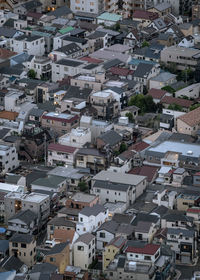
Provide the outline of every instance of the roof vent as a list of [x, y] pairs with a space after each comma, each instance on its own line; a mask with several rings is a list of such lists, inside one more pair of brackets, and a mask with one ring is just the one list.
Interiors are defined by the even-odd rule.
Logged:
[[193, 151], [189, 150], [188, 152], [187, 150], [187, 155], [192, 155], [193, 153]]

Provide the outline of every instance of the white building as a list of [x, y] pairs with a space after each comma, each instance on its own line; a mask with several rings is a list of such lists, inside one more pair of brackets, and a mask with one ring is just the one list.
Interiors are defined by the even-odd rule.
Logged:
[[70, 8], [73, 12], [74, 13], [80, 12], [91, 13], [98, 14], [102, 12], [104, 8], [104, 2], [103, 0], [93, 1], [89, 0], [85, 0], [81, 1], [79, 0], [73, 1], [75, 0], [70, 0]]
[[91, 132], [90, 128], [81, 127], [77, 127], [77, 128], [71, 130], [71, 132], [60, 137], [58, 141], [61, 145], [73, 146], [74, 147], [81, 148], [87, 143], [91, 143]]
[[5, 145], [0, 145], [0, 174], [3, 175], [6, 173], [11, 171], [19, 166], [18, 153], [16, 152], [16, 148], [11, 146]]
[[181, 97], [179, 98], [184, 97], [188, 97], [190, 100], [190, 98], [194, 99], [199, 98], [200, 94], [200, 83], [196, 83], [194, 84], [193, 84], [189, 86], [179, 90], [175, 92], [175, 96], [176, 98]]
[[57, 144], [51, 143], [48, 147], [48, 165], [53, 166], [51, 165], [56, 165], [60, 164], [65, 165], [73, 165], [75, 161], [75, 158], [76, 152], [79, 150], [75, 147], [73, 147], [63, 143], [61, 144]]
[[176, 203], [176, 199], [177, 193], [176, 191], [168, 191], [165, 189], [161, 191], [157, 191], [155, 194], [155, 196], [152, 201], [152, 202], [158, 205], [159, 206], [164, 206], [170, 209], [173, 209]]
[[42, 56], [45, 54], [45, 42], [43, 37], [39, 36], [31, 36], [23, 35], [16, 38], [13, 38], [10, 42], [10, 47], [11, 51], [13, 51], [19, 53], [25, 52], [29, 54], [29, 55]]
[[86, 207], [82, 209], [79, 213], [78, 217], [78, 221], [76, 229], [78, 234], [82, 234], [88, 232], [93, 233], [91, 232], [95, 232], [98, 227], [108, 219], [108, 208], [107, 210], [104, 206], [97, 204], [92, 207]]
[[87, 270], [89, 265], [94, 261], [95, 257], [95, 252], [96, 254], [95, 247], [95, 236], [90, 233], [84, 233], [77, 239], [74, 245], [73, 252], [74, 252], [73, 257], [74, 255], [74, 266], [80, 267], [84, 270]]
[[31, 70], [31, 69], [35, 71], [36, 73], [36, 78], [39, 79], [50, 79], [51, 77], [51, 68], [52, 62], [50, 58], [46, 57], [39, 56], [35, 56], [30, 60], [29, 60], [22, 64], [26, 65], [25, 66], [27, 71]]

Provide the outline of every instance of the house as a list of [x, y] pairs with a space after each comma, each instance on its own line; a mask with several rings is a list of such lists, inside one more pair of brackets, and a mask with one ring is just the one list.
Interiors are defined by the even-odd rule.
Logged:
[[10, 49], [13, 51], [18, 53], [27, 52], [29, 55], [42, 56], [45, 54], [45, 42], [43, 37], [39, 36], [31, 36], [23, 35], [12, 39], [10, 42]]
[[122, 136], [115, 131], [116, 130], [112, 130], [104, 133], [97, 138], [97, 148], [101, 150], [104, 150], [106, 146], [107, 147], [111, 148], [113, 150], [118, 150], [120, 145], [122, 141]]
[[159, 17], [158, 13], [155, 13], [143, 10], [135, 10], [133, 13], [133, 20], [135, 21], [139, 21], [143, 27], [144, 27], [148, 26], [151, 22]]
[[122, 20], [122, 16], [114, 13], [103, 12], [105, 13], [100, 14], [102, 15], [97, 16], [97, 24], [101, 24], [102, 23], [106, 26], [112, 26], [114, 25], [121, 20]]
[[153, 196], [152, 202], [158, 205], [159, 206], [163, 206], [170, 209], [174, 209], [174, 208], [176, 204], [177, 192], [175, 191], [169, 191], [165, 189], [161, 189], [161, 190], [155, 192], [154, 197]]
[[152, 88], [148, 91], [148, 95], [152, 96], [154, 103], [156, 103], [156, 104], [161, 102], [162, 98], [166, 96], [167, 95], [169, 94], [165, 91], [160, 89]]
[[56, 231], [60, 229], [67, 230], [75, 230], [76, 226], [77, 225], [73, 222], [69, 220], [65, 217], [61, 216], [62, 217], [58, 217], [56, 216], [47, 223], [47, 238], [48, 240], [52, 240], [54, 237]]
[[52, 73], [51, 72], [51, 66], [52, 62], [50, 59], [50, 58], [42, 56], [33, 56], [32, 58], [22, 64], [26, 67], [26, 69], [27, 71], [32, 70], [34, 70], [36, 74], [36, 77], [34, 78], [39, 79], [50, 80], [51, 78]]
[[108, 209], [107, 209], [103, 206], [99, 204], [95, 204], [95, 205], [91, 207], [87, 207], [87, 206], [80, 211], [78, 217], [78, 222], [76, 226], [77, 233], [80, 234], [87, 232], [91, 233], [96, 231], [96, 230], [101, 224], [105, 222], [105, 221], [108, 217]]
[[190, 228], [193, 226], [193, 222], [194, 218], [193, 217], [189, 217], [187, 216], [182, 212], [175, 210], [169, 210], [168, 212], [161, 217], [161, 228], [168, 228], [185, 229]]
[[175, 83], [176, 83], [176, 75], [174, 74], [172, 74], [168, 72], [161, 72], [160, 74], [155, 77], [151, 78], [150, 81], [150, 89], [152, 88], [157, 89], [161, 89], [166, 86], [169, 86]]
[[29, 267], [32, 267], [36, 262], [36, 241], [33, 236], [29, 234], [25, 234], [15, 233], [9, 240], [9, 256], [14, 256], [18, 258], [25, 264]]
[[193, 101], [181, 98], [177, 98], [170, 96], [166, 95], [166, 97], [165, 95], [161, 101], [161, 105], [162, 103], [163, 107], [167, 109], [170, 105], [176, 105], [181, 106], [181, 107], [184, 112], [188, 112], [190, 107], [194, 102]]
[[0, 173], [1, 175], [5, 175], [6, 173], [15, 169], [19, 166], [18, 154], [17, 153], [16, 148], [11, 145], [7, 144], [8, 145], [2, 144], [0, 146], [1, 159], [0, 160]]
[[183, 115], [177, 118], [177, 131], [180, 133], [189, 134], [187, 135], [195, 136], [200, 127], [200, 108], [198, 108], [196, 109], [191, 111], [186, 114]]
[[15, 277], [16, 273], [24, 273], [24, 271], [28, 271], [28, 266], [18, 258], [13, 255], [11, 256], [6, 257], [1, 261], [0, 266], [1, 264], [1, 270], [6, 272], [1, 272], [1, 277], [2, 275], [3, 279], [7, 279], [6, 277], [10, 276], [10, 275], [14, 274], [13, 277]]
[[175, 257], [176, 263], [189, 264], [193, 263], [196, 256], [197, 241], [196, 240], [196, 232], [192, 229], [171, 228], [167, 228], [167, 238], [166, 242], [171, 248], [175, 253]]
[[178, 168], [174, 170], [173, 171], [172, 184], [175, 186], [182, 186], [184, 178], [188, 175], [188, 171], [187, 173], [186, 170], [183, 168]]
[[[72, 43], [65, 45], [59, 48], [54, 50], [48, 55], [51, 60], [52, 57], [54, 61], [58, 61], [63, 58], [70, 58], [75, 59], [81, 56], [81, 55], [88, 54], [87, 51], [85, 54], [83, 51], [81, 47], [77, 44], [72, 42]], [[64, 38], [63, 39], [64, 41]]]
[[134, 202], [136, 198], [137, 198], [143, 193], [146, 188], [147, 182], [147, 177], [143, 176], [128, 174], [123, 174], [123, 177], [120, 172], [105, 171], [101, 171], [96, 175], [92, 178], [91, 189], [91, 194], [99, 195], [100, 203], [104, 204], [106, 202], [115, 202], [120, 201], [126, 203], [127, 207]]
[[137, 67], [134, 73], [133, 77], [134, 81], [138, 81], [139, 82], [144, 86], [148, 88], [149, 88], [149, 83], [150, 79], [158, 75], [160, 71], [160, 67], [159, 69], [158, 65], [148, 64], [141, 62]]
[[78, 168], [89, 168], [91, 172], [95, 174], [100, 171], [105, 169], [107, 166], [107, 160], [104, 154], [100, 152], [99, 151], [99, 150], [92, 148], [80, 148], [76, 154], [76, 159], [75, 166]]
[[29, 209], [37, 215], [39, 229], [46, 223], [50, 213], [50, 199], [49, 195], [44, 194], [36, 193], [33, 192], [29, 194], [19, 193], [15, 191], [14, 192], [10, 192], [6, 195], [4, 200], [5, 202], [5, 214], [7, 222], [9, 220], [8, 219], [21, 210], [23, 211]]
[[200, 172], [196, 172], [193, 176], [193, 185], [196, 186], [200, 186]]
[[175, 96], [176, 98], [181, 97], [188, 97], [190, 99], [195, 99], [199, 98], [200, 94], [200, 83], [195, 83], [191, 85], [179, 90], [175, 92]]
[[77, 276], [78, 278], [80, 274], [82, 278], [82, 280], [88, 280], [88, 272], [84, 270], [83, 270], [79, 267], [71, 266], [67, 266], [65, 272], [64, 271], [64, 276], [68, 278], [70, 280], [76, 280]]
[[86, 88], [90, 88], [94, 90], [95, 91], [101, 91], [103, 86], [103, 85], [106, 81], [105, 73], [97, 73], [93, 75], [84, 75], [80, 74], [71, 78], [70, 83], [73, 86], [77, 86], [81, 88], [81, 89]]
[[[147, 177], [147, 182], [152, 183], [154, 182], [157, 176], [158, 172], [158, 167], [154, 166], [142, 165], [144, 166], [139, 166], [135, 167], [129, 171], [128, 173], [131, 174], [145, 176]], [[133, 165], [135, 166], [135, 164]]]
[[169, 47], [173, 45], [174, 43], [174, 38], [172, 34], [170, 33], [160, 33], [158, 37], [158, 39], [157, 39], [159, 44], [165, 46], [165, 47]]
[[87, 232], [79, 236], [79, 237], [76, 241], [73, 248], [74, 260], [74, 265], [80, 267], [84, 270], [87, 270], [89, 266], [95, 259], [96, 250], [95, 249], [95, 236], [92, 234]]
[[190, 194], [186, 193], [182, 193], [177, 196], [177, 210], [182, 211], [186, 211], [189, 209], [187, 208], [195, 207], [199, 207], [200, 205], [200, 196], [198, 194], [188, 193]]
[[64, 165], [69, 165], [67, 164], [73, 165], [75, 161], [76, 151], [77, 153], [78, 149], [74, 147], [58, 144], [50, 143], [52, 144], [48, 145], [48, 165], [50, 166], [59, 164]]
[[64, 194], [65, 195], [67, 187], [66, 182], [66, 178], [59, 176], [53, 175], [49, 175], [43, 178], [39, 178], [34, 181], [31, 183], [31, 187], [32, 191], [41, 190], [52, 191], [56, 192], [61, 198]]
[[177, 45], [181, 47], [192, 48], [194, 47], [195, 43], [194, 37], [190, 35], [188, 35], [188, 36], [182, 39], [182, 41]]
[[166, 129], [171, 131], [174, 126], [174, 116], [169, 114], [161, 114], [160, 117], [160, 128], [162, 129]]
[[196, 228], [199, 236], [200, 228], [199, 220], [200, 216], [200, 208], [198, 207], [194, 207], [194, 206], [192, 207], [187, 209], [186, 214], [186, 216], [191, 217], [195, 220], [193, 220], [195, 227], [196, 225]]
[[78, 115], [74, 115], [62, 113], [49, 112], [49, 113], [44, 114], [42, 117], [41, 125], [46, 128], [50, 129], [50, 128], [60, 135], [64, 134], [70, 131], [72, 130], [70, 129], [77, 127], [78, 125], [79, 118]]
[[91, 132], [90, 128], [81, 127], [77, 127], [77, 128], [71, 130], [71, 132], [60, 137], [59, 138], [58, 140], [59, 144], [64, 145], [66, 145], [74, 147], [80, 148], [84, 147], [87, 143], [91, 143]]
[[66, 201], [66, 206], [67, 208], [82, 209], [87, 206], [88, 207], [92, 207], [99, 202], [99, 197], [94, 195], [82, 193], [83, 192], [78, 192], [73, 195], [74, 196], [69, 197]]
[[158, 4], [153, 6], [152, 8], [148, 9], [148, 11], [156, 13], [158, 13], [159, 17], [163, 17], [168, 14], [171, 13], [172, 9], [172, 7], [170, 3], [160, 3]]
[[121, 251], [125, 244], [126, 239], [124, 237], [118, 236], [114, 238], [105, 246], [105, 250], [103, 252], [103, 272], [107, 267], [114, 259], [117, 254]]
[[66, 241], [68, 242], [56, 244], [52, 249], [45, 254], [45, 262], [48, 263], [49, 263], [58, 267], [58, 270], [60, 274], [64, 273], [66, 266], [68, 266], [70, 263], [69, 241]]
[[42, 5], [40, 1], [38, 1], [30, 0], [32, 1], [28, 1], [24, 3], [20, 3], [20, 4], [15, 6], [13, 10], [14, 13], [19, 15], [21, 16], [25, 15], [29, 12], [41, 13], [42, 11]]
[[9, 241], [7, 240], [0, 240], [0, 254], [1, 260], [3, 257], [3, 259], [8, 255], [9, 249]]
[[20, 211], [8, 219], [8, 230], [12, 232], [16, 232], [20, 233], [31, 234], [36, 230], [37, 230], [37, 215], [33, 212], [31, 210], [27, 209], [28, 210]]

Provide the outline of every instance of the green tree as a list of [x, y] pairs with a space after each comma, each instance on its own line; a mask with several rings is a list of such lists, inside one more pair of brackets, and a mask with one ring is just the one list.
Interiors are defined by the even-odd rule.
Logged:
[[145, 40], [142, 44], [142, 48], [147, 47], [149, 47], [149, 43], [146, 41]]
[[174, 92], [175, 94], [175, 90], [170, 86], [168, 85], [161, 88], [161, 89], [168, 92], [173, 94]]
[[81, 192], [84, 192], [88, 190], [88, 186], [86, 182], [84, 181], [80, 182], [79, 182], [78, 186]]
[[129, 102], [129, 106], [135, 105], [136, 106], [139, 108], [140, 108], [140, 112], [143, 114], [147, 112], [155, 112], [157, 109], [157, 107], [153, 100], [152, 96], [148, 95], [139, 94], [132, 97], [131, 98]]
[[200, 104], [197, 104], [190, 106], [190, 111], [194, 110], [200, 107]]
[[131, 112], [127, 112], [125, 115], [127, 117], [128, 117], [130, 123], [133, 123], [134, 122], [134, 118], [132, 113]]
[[35, 79], [36, 78], [36, 74], [37, 74], [34, 69], [30, 69], [28, 72], [28, 77], [32, 79]]
[[118, 21], [115, 26], [115, 30], [118, 31], [120, 31], [120, 23]]
[[127, 150], [127, 145], [125, 143], [121, 143], [119, 150], [119, 152], [120, 154]]
[[182, 106], [174, 103], [172, 105], [171, 103], [168, 107], [168, 109], [178, 111], [183, 111], [183, 110]]

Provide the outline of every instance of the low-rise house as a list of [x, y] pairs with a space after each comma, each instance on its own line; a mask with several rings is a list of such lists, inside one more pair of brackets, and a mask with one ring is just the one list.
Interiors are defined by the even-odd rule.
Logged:
[[37, 215], [33, 212], [31, 210], [27, 209], [28, 210], [20, 211], [14, 215], [9, 219], [8, 220], [8, 230], [12, 232], [23, 233], [27, 233], [31, 234], [38, 229], [37, 228], [37, 223], [38, 225], [37, 219]]
[[23, 35], [12, 39], [10, 42], [10, 49], [13, 51], [18, 53], [27, 52], [29, 55], [42, 56], [45, 54], [45, 42], [43, 37], [39, 36], [31, 36]]
[[171, 131], [174, 126], [174, 116], [169, 114], [161, 114], [160, 117], [160, 128], [162, 129], [166, 129]]
[[80, 74], [71, 78], [70, 80], [70, 84], [73, 86], [77, 86], [81, 88], [90, 88], [94, 90], [95, 91], [101, 91], [103, 86], [103, 85], [106, 81], [105, 73], [103, 72], [101, 73], [97, 73], [93, 75], [86, 75]]
[[42, 120], [41, 125], [46, 128], [50, 129], [50, 128], [56, 132], [60, 135], [67, 133], [73, 128], [77, 127], [79, 118], [78, 115], [73, 115], [62, 113], [48, 112], [50, 113], [47, 113], [42, 116]]
[[161, 101], [161, 105], [162, 103], [163, 107], [167, 109], [170, 105], [177, 105], [181, 107], [184, 112], [188, 112], [190, 108], [190, 106], [194, 103], [193, 101], [181, 98], [176, 98], [168, 95], [167, 97], [167, 94]]
[[193, 218], [184, 215], [183, 212], [173, 210], [169, 210], [167, 213], [162, 216], [161, 221], [161, 228], [179, 228], [184, 229], [191, 228], [193, 225]]
[[156, 76], [160, 73], [160, 69], [158, 65], [159, 64], [152, 65], [154, 64], [149, 64], [141, 62], [137, 67], [134, 73], [133, 77], [134, 81], [138, 81], [139, 82], [144, 86], [148, 88], [149, 88], [149, 83], [150, 79]]
[[152, 96], [154, 103], [160, 103], [163, 98], [169, 94], [166, 92], [166, 91], [154, 88], [151, 88], [148, 93], [148, 95]]
[[153, 198], [152, 202], [158, 205], [159, 206], [164, 206], [170, 209], [174, 209], [175, 205], [176, 205], [176, 201], [177, 193], [176, 191], [167, 191], [165, 188], [164, 190], [156, 191], [156, 192]]
[[42, 9], [42, 3], [40, 1], [36, 1], [32, 0], [30, 1], [28, 1], [24, 3], [21, 3], [15, 6], [13, 10], [15, 14], [17, 14], [21, 16], [25, 15], [29, 12], [34, 12], [41, 13]]
[[112, 130], [104, 133], [97, 138], [97, 148], [101, 150], [105, 150], [105, 147], [108, 147], [114, 151], [114, 150], [118, 150], [122, 141], [122, 136], [114, 130]]
[[25, 264], [29, 267], [32, 267], [36, 262], [36, 241], [33, 236], [29, 234], [25, 234], [15, 233], [9, 240], [9, 256], [14, 256], [18, 258]]
[[173, 171], [172, 183], [174, 186], [178, 186], [177, 187], [182, 185], [183, 183], [184, 178], [188, 175], [188, 171], [187, 173], [186, 170], [183, 168], [178, 168], [174, 170]]
[[186, 193], [182, 193], [177, 196], [177, 210], [182, 211], [186, 211], [189, 209], [187, 208], [195, 207], [199, 207], [200, 205], [200, 196], [198, 194]]
[[59, 137], [58, 142], [63, 145], [66, 145], [81, 148], [88, 143], [91, 143], [91, 132], [90, 128], [80, 127], [75, 128], [77, 129], [72, 129], [70, 133], [68, 134], [62, 135], [64, 136]]
[[153, 88], [157, 89], [161, 89], [166, 86], [169, 86], [175, 83], [176, 81], [176, 75], [174, 74], [172, 74], [168, 72], [161, 72], [160, 74], [155, 77], [151, 78], [150, 81], [150, 86], [149, 84], [150, 89]]
[[[49, 55], [49, 58], [55, 60], [53, 61], [58, 61], [63, 58], [70, 58], [75, 59], [83, 55], [83, 51], [79, 45], [75, 43], [70, 43], [52, 51]], [[64, 37], [63, 40], [61, 41], [64, 41]], [[82, 39], [81, 37], [80, 39]], [[78, 41], [78, 38], [77, 39]]]
[[148, 26], [151, 22], [158, 18], [159, 16], [157, 12], [151, 12], [143, 10], [135, 10], [133, 13], [133, 20], [138, 21], [142, 24], [143, 28], [144, 27]]
[[48, 175], [48, 176], [43, 178], [39, 178], [32, 182], [31, 187], [32, 191], [41, 190], [52, 191], [52, 190], [57, 193], [61, 197], [66, 194], [67, 186], [66, 182], [66, 178], [60, 176], [52, 175]]
[[193, 185], [196, 186], [200, 186], [200, 172], [196, 172], [193, 176]]
[[54, 245], [54, 246], [50, 251], [49, 250], [45, 256], [45, 262], [49, 263], [58, 267], [58, 270], [60, 274], [64, 273], [66, 266], [68, 266], [70, 263], [70, 256], [69, 241], [67, 241], [67, 242]]
[[34, 70], [36, 74], [36, 77], [34, 78], [47, 80], [51, 79], [51, 66], [52, 62], [49, 58], [41, 56], [33, 56], [32, 59], [30, 59], [22, 64], [26, 65], [25, 66], [27, 71], [32, 70]]
[[0, 145], [0, 152], [1, 156], [0, 163], [0, 174], [3, 175], [8, 172], [12, 171], [12, 170], [17, 168], [19, 165], [18, 155], [16, 149], [16, 148], [11, 145], [5, 145], [4, 143]]
[[102, 171], [92, 178], [91, 191], [92, 195], [93, 194], [99, 195], [99, 199], [102, 204], [106, 202], [115, 202], [120, 201], [126, 203], [127, 207], [134, 202], [136, 198], [137, 198], [143, 193], [146, 188], [147, 180], [145, 176], [134, 175], [130, 174], [123, 174], [123, 176], [119, 173], [108, 171]]
[[186, 216], [191, 217], [194, 219], [193, 221], [197, 229], [198, 235], [200, 234], [200, 221], [199, 223], [200, 219], [200, 207], [193, 207], [195, 206], [192, 207], [187, 209], [186, 212]]
[[102, 23], [106, 26], [112, 26], [116, 24], [116, 23], [122, 19], [122, 16], [114, 13], [103, 12], [105, 13], [103, 13], [97, 17], [97, 24], [101, 24]]
[[69, 220], [65, 217], [58, 217], [56, 216], [47, 223], [47, 238], [48, 240], [52, 240], [54, 237], [55, 231], [59, 229], [68, 230], [74, 230], [76, 226], [74, 222]]
[[82, 234], [87, 232], [91, 233], [96, 231], [97, 228], [108, 219], [108, 208], [107, 210], [104, 206], [97, 204], [91, 207], [87, 207], [87, 206], [80, 211], [78, 217], [78, 222], [76, 226], [76, 229], [78, 234]]
[[88, 269], [90, 264], [95, 260], [95, 256], [96, 252], [95, 247], [95, 237], [93, 234], [89, 233], [85, 233], [81, 235], [80, 236], [76, 241], [74, 245], [73, 251], [74, 257], [74, 265], [80, 267], [84, 270], [86, 270]]
[[75, 161], [76, 151], [77, 153], [78, 149], [74, 147], [63, 145], [56, 143], [57, 144], [51, 143], [52, 144], [48, 145], [48, 165], [52, 166], [53, 165], [69, 165], [67, 164], [73, 165]]
[[92, 207], [99, 202], [99, 197], [95, 195], [87, 194], [79, 192], [77, 192], [71, 197], [67, 198], [66, 203], [66, 207], [69, 208], [78, 209], [82, 209], [87, 206], [88, 207]]
[[175, 96], [176, 98], [181, 97], [181, 98], [184, 97], [188, 97], [190, 99], [195, 99], [199, 98], [200, 94], [200, 83], [197, 83], [193, 84], [189, 86], [179, 90], [175, 92]]
[[177, 131], [180, 133], [189, 134], [187, 135], [195, 136], [200, 127], [200, 108], [198, 108], [194, 110], [189, 112], [188, 113], [181, 116], [177, 118]]
[[167, 238], [166, 242], [175, 253], [175, 259], [177, 263], [188, 264], [189, 264], [193, 263], [196, 256], [197, 241], [196, 240], [196, 232], [192, 229], [171, 228], [167, 228]]
[[193, 36], [189, 35], [184, 38], [183, 37], [182, 41], [177, 45], [181, 47], [192, 48], [195, 46], [195, 40]]

